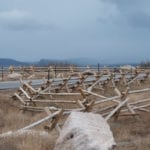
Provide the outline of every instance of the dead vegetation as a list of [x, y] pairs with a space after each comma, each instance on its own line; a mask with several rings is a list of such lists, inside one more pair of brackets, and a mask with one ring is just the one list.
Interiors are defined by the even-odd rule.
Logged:
[[[136, 90], [146, 89], [149, 88], [149, 78], [145, 78], [141, 80], [134, 80], [134, 77], [128, 81], [123, 81], [121, 77], [118, 83], [116, 80], [115, 86], [111, 77], [106, 83], [102, 81], [97, 83], [102, 83], [95, 86], [89, 90], [89, 86], [90, 87], [100, 79], [96, 78], [91, 82], [86, 82], [84, 78], [80, 77], [80, 79], [77, 83], [73, 85], [73, 90], [69, 83], [64, 80], [61, 84], [53, 85], [52, 83], [47, 85], [42, 85], [43, 88], [39, 88], [33, 89], [31, 85], [22, 83], [22, 90], [16, 91], [17, 90], [0, 91], [0, 134], [5, 133], [8, 131], [15, 131], [22, 128], [47, 116], [45, 109], [45, 107], [50, 106], [48, 109], [51, 113], [55, 112], [61, 108], [65, 111], [70, 108], [71, 109], [75, 109], [79, 108], [85, 111], [91, 111], [99, 113], [107, 117], [113, 111], [114, 107], [108, 111], [100, 111], [104, 108], [109, 107], [114, 105], [115, 107], [120, 104], [120, 97], [115, 98], [110, 101], [107, 101], [107, 99], [116, 96], [116, 91], [113, 89], [117, 88], [121, 94], [125, 92], [127, 88], [127, 83], [131, 82], [130, 87], [130, 91], [135, 91], [128, 95], [129, 99], [130, 99], [128, 103], [135, 112], [125, 113], [120, 111], [127, 109], [126, 104], [115, 112], [119, 112], [119, 114], [115, 120], [114, 115], [115, 113], [108, 119], [109, 123], [114, 135], [117, 145], [116, 150], [142, 150], [140, 149], [149, 150], [150, 148], [150, 143], [149, 145], [150, 135], [150, 127], [149, 103], [140, 103], [136, 106], [131, 104], [141, 100], [150, 98], [150, 91], [139, 93]], [[0, 150], [6, 150], [10, 149], [15, 150], [29, 150], [33, 149], [42, 150], [52, 150], [54, 147], [56, 139], [59, 134], [56, 129], [51, 131], [43, 128], [51, 123], [48, 119], [45, 123], [34, 128], [37, 131], [44, 131], [49, 132], [48, 136], [43, 136], [39, 134], [24, 134], [9, 138], [0, 138]], [[58, 103], [57, 104], [58, 100], [65, 101], [75, 101], [75, 103]], [[15, 96], [15, 100], [10, 97], [16, 93], [21, 97], [21, 101]], [[65, 117], [59, 120], [58, 124], [63, 124]], [[149, 105], [147, 107], [143, 107], [137, 110], [136, 107], [140, 107], [145, 105]], [[51, 102], [45, 103], [40, 101], [48, 100]], [[51, 106], [56, 109], [55, 111], [50, 108]], [[95, 103], [100, 103], [99, 105], [95, 105]], [[126, 100], [125, 96], [122, 100]], [[101, 101], [106, 101], [102, 103]], [[25, 105], [22, 104], [23, 101]], [[78, 82], [80, 83], [78, 86]]]

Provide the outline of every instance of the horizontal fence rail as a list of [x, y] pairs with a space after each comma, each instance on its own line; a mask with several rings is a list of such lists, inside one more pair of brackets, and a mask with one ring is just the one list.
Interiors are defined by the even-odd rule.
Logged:
[[[83, 72], [87, 70], [93, 71], [94, 72], [98, 72], [106, 70], [113, 71], [121, 69], [120, 67], [100, 67], [99, 63], [97, 66], [89, 66], [91, 67], [87, 66], [79, 67], [71, 66], [63, 67], [58, 66], [42, 67], [29, 66], [25, 66], [21, 67], [22, 66], [16, 67], [11, 67], [13, 66], [7, 67], [5, 67], [1, 66], [0, 69], [0, 81], [3, 81], [4, 77], [8, 75], [8, 74], [13, 72], [20, 73], [26, 72], [31, 74], [34, 73], [32, 72], [37, 73], [41, 72], [49, 74], [48, 77], [52, 71], [55, 75], [59, 73], [67, 73], [72, 72], [74, 73]], [[149, 70], [150, 68], [150, 67], [138, 67], [138, 69], [144, 69]], [[132, 72], [132, 67], [131, 70]]]

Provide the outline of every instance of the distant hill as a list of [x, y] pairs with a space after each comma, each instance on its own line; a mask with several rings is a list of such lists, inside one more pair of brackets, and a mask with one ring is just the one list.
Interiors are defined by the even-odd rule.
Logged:
[[64, 65], [69, 65], [84, 66], [88, 66], [86, 65], [94, 66], [98, 64], [99, 60], [90, 58], [73, 58], [69, 59], [61, 59], [63, 60], [59, 59], [61, 60], [55, 59], [57, 60], [53, 59], [41, 59], [38, 63], [37, 61], [37, 65], [41, 66], [46, 65], [52, 64], [61, 65], [59, 66]]
[[0, 66], [2, 66], [7, 67], [11, 65], [16, 66], [24, 66], [25, 64], [25, 66], [30, 64], [31, 63], [17, 61], [17, 60], [6, 58], [0, 58]]
[[65, 61], [67, 62], [71, 62], [69, 63], [75, 64], [80, 66], [84, 66], [89, 65], [93, 66], [97, 65], [100, 61], [98, 59], [86, 58], [72, 58], [74, 59], [69, 59]]
[[11, 65], [16, 66], [26, 66], [33, 65], [40, 66], [57, 65], [62, 66], [66, 65], [65, 66], [69, 65], [84, 66], [90, 65], [91, 66], [97, 66], [99, 62], [100, 66], [120, 66], [126, 64], [135, 65], [139, 64], [137, 63], [109, 63], [112, 61], [108, 61], [108, 62], [103, 60], [103, 61], [97, 59], [85, 58], [80, 58], [66, 59], [62, 60], [54, 59], [42, 59], [36, 62], [23, 62], [12, 59], [6, 58], [0, 58], [0, 66], [2, 66], [7, 67]]

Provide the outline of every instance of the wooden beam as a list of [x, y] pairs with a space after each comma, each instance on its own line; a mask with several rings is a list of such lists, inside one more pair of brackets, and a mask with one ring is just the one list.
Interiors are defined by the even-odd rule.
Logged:
[[39, 95], [46, 95], [59, 96], [80, 96], [82, 94], [78, 93], [39, 93]]
[[[63, 103], [76, 104], [76, 101], [72, 100], [73, 101], [69, 100], [48, 100], [42, 99], [44, 100], [40, 99], [42, 100], [32, 100], [32, 102], [39, 103]], [[30, 102], [30, 100], [25, 100], [25, 102]]]
[[[113, 101], [121, 97], [119, 96], [115, 96], [113, 97], [112, 97], [104, 99], [97, 101], [96, 101], [94, 105], [98, 105], [98, 104], [110, 101]], [[120, 102], [118, 101], [114, 101], [118, 103]]]
[[124, 101], [120, 102], [120, 104], [108, 115], [105, 119], [107, 122], [119, 109], [127, 103], [128, 99], [127, 97]]
[[21, 103], [25, 105], [26, 105], [25, 101], [16, 93], [13, 94], [18, 98], [18, 101], [19, 99]]
[[150, 91], [150, 88], [145, 88], [147, 89], [137, 90], [130, 91], [127, 93], [132, 94], [137, 93], [146, 92]]
[[94, 87], [101, 82], [101, 78], [98, 79], [98, 80], [89, 87], [88, 88], [87, 90], [91, 92]]
[[[60, 113], [60, 110], [48, 116], [33, 123], [25, 127], [18, 130], [18, 131], [27, 130], [39, 125], [40, 124], [50, 119], [51, 119]], [[62, 111], [62, 110], [61, 109], [61, 111]]]
[[85, 90], [81, 90], [84, 92], [92, 95], [98, 97], [103, 98], [107, 98], [107, 97], [100, 95], [96, 93]]
[[22, 87], [19, 88], [24, 95], [29, 99], [31, 99], [31, 98], [25, 90], [24, 91]]

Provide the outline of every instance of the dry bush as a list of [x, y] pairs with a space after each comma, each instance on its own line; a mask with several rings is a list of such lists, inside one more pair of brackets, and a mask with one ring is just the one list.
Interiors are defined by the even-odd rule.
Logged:
[[145, 113], [140, 113], [139, 118], [129, 117], [119, 117], [119, 120], [115, 122], [112, 122], [111, 120], [110, 125], [112, 130], [116, 141], [118, 144], [116, 148], [116, 150], [149, 150], [150, 148], [150, 143], [149, 145], [150, 137], [150, 127], [149, 129], [150, 123], [150, 117], [149, 115], [145, 115]]
[[[149, 150], [150, 148], [150, 143], [149, 145], [150, 137], [150, 117], [149, 113], [141, 112], [137, 112], [140, 114], [139, 119], [135, 119], [135, 118], [130, 116], [124, 117], [119, 117], [118, 121], [114, 122], [113, 118], [110, 122], [109, 122], [114, 135], [115, 139], [118, 144], [115, 150]], [[9, 95], [13, 95], [14, 91], [4, 91], [0, 92], [0, 133], [3, 133], [7, 131], [14, 130], [24, 127], [46, 116], [45, 112], [41, 113], [37, 113], [25, 112], [23, 113], [13, 106], [13, 104], [18, 104], [18, 106], [20, 105], [19, 101], [14, 102], [10, 99]], [[44, 137], [32, 135], [27, 135], [15, 137], [8, 138], [4, 139], [0, 139], [0, 150], [34, 150], [32, 149], [41, 150], [52, 150], [54, 147], [55, 141], [58, 136], [58, 134], [54, 131], [49, 133], [49, 137]], [[94, 92], [107, 96], [113, 96], [117, 94], [114, 91], [112, 87], [107, 87], [104, 93], [102, 90], [95, 90]], [[130, 101], [132, 101], [132, 99], [137, 100], [146, 98], [150, 97], [150, 92], [145, 92], [147, 93], [139, 94], [134, 94], [130, 95]], [[149, 87], [149, 82], [145, 83], [142, 83], [141, 86], [137, 87], [136, 85], [132, 85], [131, 88], [132, 90], [136, 89], [140, 89]], [[83, 99], [80, 97], [64, 96], [63, 99], [66, 100], [70, 100]], [[49, 123], [49, 120], [43, 124], [33, 129], [39, 130], [43, 130], [43, 125]], [[112, 105], [112, 102], [105, 104], [100, 105], [95, 109], [99, 109], [104, 107], [108, 105]], [[59, 105], [66, 108], [74, 107], [74, 105], [68, 104], [64, 105]], [[121, 85], [118, 85], [118, 87], [121, 91], [125, 91], [126, 87]], [[62, 97], [57, 96], [52, 98], [57, 99], [62, 99]], [[92, 96], [87, 97], [90, 99], [99, 99]]]
[[0, 140], [0, 150], [34, 150], [32, 149], [41, 150], [53, 150], [56, 138], [57, 137], [55, 133], [52, 133], [52, 136], [50, 133], [48, 138], [46, 135], [46, 137], [37, 135], [23, 135], [15, 137], [11, 137], [3, 139]]
[[18, 146], [16, 145], [11, 141], [6, 141], [8, 142], [0, 142], [0, 149], [3, 150], [19, 150]]

